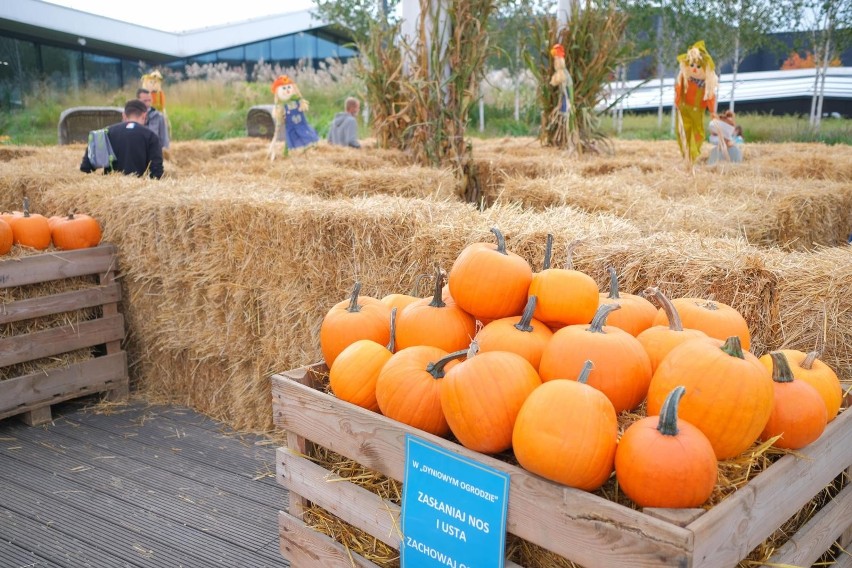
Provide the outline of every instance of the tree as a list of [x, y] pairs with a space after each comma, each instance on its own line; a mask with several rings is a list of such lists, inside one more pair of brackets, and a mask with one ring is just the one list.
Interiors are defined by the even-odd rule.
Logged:
[[647, 55], [651, 57], [659, 83], [658, 127], [662, 126], [665, 101], [671, 98], [665, 94], [664, 80], [670, 71], [677, 72], [677, 56], [698, 39], [702, 39], [702, 27], [688, 0], [620, 0], [620, 7], [629, 16], [627, 34], [627, 39], [642, 56]]
[[520, 76], [525, 67], [522, 54], [529, 46], [529, 30], [536, 18], [553, 11], [555, 0], [497, 0], [494, 16], [489, 23], [489, 31], [493, 38], [493, 43], [500, 48], [495, 49], [493, 62], [508, 69], [513, 79], [514, 101], [514, 120], [520, 120]]
[[393, 25], [395, 21], [394, 12], [400, 0], [315, 0], [316, 7], [316, 14], [330, 23], [339, 25], [349, 30], [356, 44], [364, 47], [369, 42], [371, 31], [371, 26], [376, 25], [383, 27]]
[[795, 7], [796, 0], [690, 0], [691, 8], [705, 21], [707, 45], [712, 47], [712, 52], [718, 69], [729, 60], [732, 66], [732, 78], [730, 110], [735, 109], [735, 92], [738, 69], [744, 58], [750, 53], [773, 42], [770, 33], [779, 29], [789, 18], [790, 13]]
[[801, 12], [803, 27], [809, 31], [815, 57], [815, 70], [814, 87], [810, 115], [810, 125], [816, 132], [820, 128], [824, 96], [825, 78], [827, 70], [831, 60], [838, 56], [840, 52], [852, 43], [852, 3], [848, 0], [804, 0], [804, 10]]

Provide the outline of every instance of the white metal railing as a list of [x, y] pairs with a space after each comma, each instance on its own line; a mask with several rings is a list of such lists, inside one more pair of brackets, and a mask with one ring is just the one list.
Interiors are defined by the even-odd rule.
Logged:
[[[815, 69], [801, 69], [799, 70], [738, 73], [734, 95], [737, 102], [798, 98], [810, 98], [813, 94], [815, 80]], [[628, 81], [621, 89], [617, 83], [610, 83], [610, 94], [603, 106], [607, 106], [623, 92], [628, 92], [623, 101], [624, 110], [653, 109], [659, 106], [661, 95], [659, 78], [644, 83], [640, 81]], [[852, 103], [852, 67], [828, 67], [826, 74], [824, 96], [830, 98], [847, 98]], [[718, 103], [731, 102], [732, 74], [722, 74], [719, 79]], [[664, 78], [662, 92], [663, 106], [669, 107], [673, 104], [674, 94], [674, 78]]]

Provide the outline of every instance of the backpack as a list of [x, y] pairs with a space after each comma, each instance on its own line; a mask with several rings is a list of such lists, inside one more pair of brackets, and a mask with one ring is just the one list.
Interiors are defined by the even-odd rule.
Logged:
[[107, 134], [107, 128], [90, 131], [88, 137], [87, 155], [90, 163], [94, 169], [101, 168], [110, 168], [116, 159], [116, 157]]

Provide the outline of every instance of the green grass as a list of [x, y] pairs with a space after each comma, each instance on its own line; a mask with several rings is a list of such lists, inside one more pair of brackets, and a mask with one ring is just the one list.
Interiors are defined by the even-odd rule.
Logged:
[[[171, 86], [167, 91], [167, 108], [174, 140], [219, 140], [245, 136], [247, 111], [253, 105], [273, 103], [268, 84], [264, 82], [248, 83], [241, 81], [218, 83], [214, 81], [188, 80]], [[136, 86], [128, 86], [125, 91], [82, 91], [73, 96], [49, 96], [42, 93], [26, 98], [24, 109], [0, 113], [0, 130], [5, 144], [42, 146], [56, 144], [58, 120], [63, 109], [83, 105], [106, 106], [121, 106], [126, 97], [132, 97]], [[746, 142], [820, 142], [828, 144], [852, 144], [852, 119], [824, 119], [818, 134], [808, 127], [807, 117], [739, 113], [738, 122], [743, 126]], [[344, 98], [360, 93], [360, 83], [349, 74], [339, 77], [329, 77], [327, 73], [306, 71], [297, 81], [310, 105], [307, 118], [323, 139], [333, 116], [342, 109]], [[520, 120], [514, 120], [511, 108], [501, 105], [485, 105], [485, 131], [479, 132], [478, 107], [471, 115], [467, 135], [479, 138], [514, 136], [538, 136], [539, 110], [531, 107], [522, 108]], [[670, 115], [664, 114], [662, 127], [658, 127], [656, 113], [625, 115], [620, 139], [672, 140]], [[616, 137], [613, 120], [608, 115], [601, 118], [603, 127], [609, 136]], [[369, 127], [360, 121], [359, 134], [362, 138], [370, 136]]]

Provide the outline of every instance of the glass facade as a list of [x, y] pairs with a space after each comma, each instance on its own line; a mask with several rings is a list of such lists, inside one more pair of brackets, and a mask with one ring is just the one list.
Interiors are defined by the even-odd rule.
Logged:
[[260, 61], [289, 68], [303, 62], [315, 66], [327, 58], [350, 59], [358, 54], [343, 38], [321, 30], [311, 30], [175, 60], [166, 63], [133, 61], [105, 53], [92, 52], [83, 45], [63, 46], [29, 37], [7, 36], [0, 32], [0, 109], [16, 108], [22, 105], [26, 94], [34, 92], [43, 87], [74, 93], [84, 88], [109, 89], [136, 89], [144, 67], [165, 66], [181, 72], [188, 64], [225, 63], [231, 66], [246, 66], [247, 80], [251, 79], [253, 67]]

